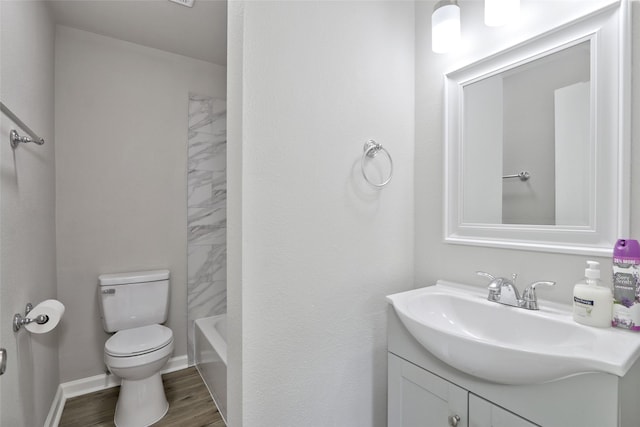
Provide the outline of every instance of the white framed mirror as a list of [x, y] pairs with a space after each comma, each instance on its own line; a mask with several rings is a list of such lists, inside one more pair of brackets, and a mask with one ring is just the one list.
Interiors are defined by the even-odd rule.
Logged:
[[617, 238], [628, 237], [629, 217], [630, 61], [628, 10], [628, 0], [623, 0], [589, 15], [491, 56], [446, 74], [445, 163], [445, 241], [449, 243], [604, 256], [610, 255]]

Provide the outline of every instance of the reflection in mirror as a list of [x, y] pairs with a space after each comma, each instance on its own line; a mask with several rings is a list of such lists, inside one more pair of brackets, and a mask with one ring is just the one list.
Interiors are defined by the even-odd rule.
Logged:
[[590, 135], [590, 43], [586, 41], [573, 46], [475, 81], [463, 87], [464, 104], [463, 109], [465, 144], [464, 156], [463, 219], [464, 223], [567, 225], [589, 225], [589, 190], [593, 169], [588, 167], [594, 149]]

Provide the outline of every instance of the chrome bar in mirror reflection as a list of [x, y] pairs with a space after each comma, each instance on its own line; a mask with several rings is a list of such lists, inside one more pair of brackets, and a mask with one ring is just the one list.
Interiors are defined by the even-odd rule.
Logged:
[[507, 175], [501, 177], [504, 179], [514, 178], [518, 178], [522, 181], [526, 181], [529, 180], [531, 176], [529, 172], [527, 171], [522, 171], [517, 174]]

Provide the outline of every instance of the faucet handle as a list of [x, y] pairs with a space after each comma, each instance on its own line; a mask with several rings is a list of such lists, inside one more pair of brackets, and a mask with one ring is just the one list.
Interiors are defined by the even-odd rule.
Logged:
[[476, 275], [487, 278], [488, 280], [493, 281], [497, 278], [496, 277], [486, 272], [482, 271], [476, 271]]
[[533, 283], [527, 287], [524, 291], [522, 296], [523, 306], [525, 308], [533, 310], [538, 310], [538, 304], [537, 300], [536, 287], [540, 285], [551, 286], [555, 286], [556, 282], [552, 281], [539, 281]]
[[481, 271], [476, 271], [476, 275], [487, 278], [490, 282], [488, 286], [489, 294], [487, 298], [490, 301], [498, 302], [500, 300], [502, 280], [501, 278], [498, 278], [488, 273]]
[[[486, 278], [492, 282], [499, 278], [497, 277], [496, 277], [486, 272], [482, 271], [476, 271], [476, 275]], [[515, 273], [514, 272], [511, 276], [511, 281], [512, 281], [514, 285], [519, 274]]]

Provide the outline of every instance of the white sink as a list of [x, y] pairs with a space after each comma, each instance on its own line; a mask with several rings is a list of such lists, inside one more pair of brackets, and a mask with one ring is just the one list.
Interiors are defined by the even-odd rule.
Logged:
[[640, 354], [640, 333], [612, 328], [597, 328], [581, 325], [573, 321], [570, 306], [541, 300], [537, 311], [502, 305], [486, 299], [488, 292], [483, 288], [468, 286], [438, 280], [436, 285], [391, 295], [387, 297], [406, 328], [425, 349], [444, 362], [465, 373], [493, 382], [505, 384], [532, 384], [548, 382], [583, 373], [600, 372], [624, 376]]

